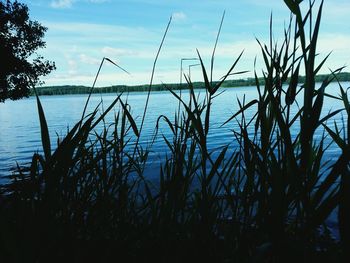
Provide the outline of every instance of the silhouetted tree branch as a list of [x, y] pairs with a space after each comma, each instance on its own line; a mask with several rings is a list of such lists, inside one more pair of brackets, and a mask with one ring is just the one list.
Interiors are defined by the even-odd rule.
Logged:
[[46, 46], [43, 38], [47, 28], [41, 25], [39, 22], [30, 20], [27, 6], [16, 1], [12, 2], [9, 0], [1, 0], [0, 3], [0, 103], [8, 99], [16, 100], [29, 95], [31, 89], [34, 85], [41, 84], [39, 77], [49, 74], [55, 67], [54, 62], [44, 60], [43, 56], [36, 54], [37, 50]]

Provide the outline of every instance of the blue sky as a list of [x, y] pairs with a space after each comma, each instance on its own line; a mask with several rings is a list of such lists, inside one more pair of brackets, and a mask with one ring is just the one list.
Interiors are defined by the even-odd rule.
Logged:
[[[153, 61], [166, 26], [170, 16], [174, 17], [159, 58], [154, 79], [156, 83], [165, 82], [179, 82], [180, 58], [196, 57], [196, 47], [203, 57], [205, 64], [209, 67], [211, 53], [222, 14], [225, 9], [226, 14], [215, 58], [214, 78], [220, 78], [244, 48], [245, 51], [236, 69], [252, 71], [240, 77], [251, 77], [254, 69], [254, 59], [257, 55], [257, 67], [258, 71], [262, 68], [260, 52], [255, 37], [266, 42], [268, 38], [270, 12], [273, 12], [274, 36], [276, 40], [281, 39], [285, 22], [289, 20], [289, 12], [282, 0], [179, 0], [175, 1], [165, 0], [130, 0], [126, 1], [116, 0], [21, 0], [29, 6], [31, 18], [37, 20], [48, 28], [45, 38], [47, 47], [39, 52], [48, 59], [56, 62], [57, 70], [44, 79], [47, 85], [91, 85], [102, 57], [108, 57], [130, 72], [130, 76], [110, 65], [106, 65], [102, 70], [97, 86], [103, 86], [123, 84], [144, 84], [149, 82]], [[350, 63], [350, 29], [348, 18], [350, 11], [350, 0], [326, 0], [325, 3], [318, 47], [319, 60], [332, 51], [333, 52], [322, 73], [328, 72], [329, 68], [335, 69]], [[191, 76], [194, 81], [201, 80], [200, 67], [191, 67]], [[184, 70], [188, 73], [188, 66], [196, 62], [184, 62]]]

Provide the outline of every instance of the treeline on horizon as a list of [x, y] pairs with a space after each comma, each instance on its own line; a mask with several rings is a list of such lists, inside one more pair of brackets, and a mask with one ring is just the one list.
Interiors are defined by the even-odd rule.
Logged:
[[[46, 86], [37, 88], [38, 95], [58, 95], [81, 94], [87, 94], [91, 91], [91, 87], [80, 85], [64, 85], [60, 86]], [[92, 93], [109, 93], [132, 92], [141, 92], [148, 91], [149, 87], [148, 83], [143, 85], [135, 85], [131, 86], [125, 85], [116, 85], [105, 87], [96, 88], [92, 90]], [[226, 80], [221, 86], [227, 88], [232, 87], [238, 87], [255, 86], [255, 78], [248, 78], [244, 79]], [[153, 92], [154, 91], [176, 90], [180, 89], [180, 83], [171, 83], [169, 84], [153, 84], [151, 88]], [[338, 81], [350, 81], [350, 72], [342, 72], [337, 75]], [[325, 74], [320, 74], [315, 77], [315, 82], [321, 82], [325, 80], [329, 75]], [[204, 82], [193, 82], [193, 88], [196, 89], [204, 88]], [[299, 80], [302, 84], [305, 80], [305, 76], [300, 76]], [[259, 83], [265, 84], [264, 78], [259, 78]], [[32, 91], [31, 95], [34, 96], [34, 91]], [[187, 85], [183, 85], [184, 88]]]

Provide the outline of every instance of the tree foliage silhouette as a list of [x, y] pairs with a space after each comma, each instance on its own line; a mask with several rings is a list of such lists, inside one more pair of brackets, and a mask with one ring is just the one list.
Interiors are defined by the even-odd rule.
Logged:
[[8, 99], [16, 100], [24, 97], [28, 97], [31, 88], [38, 84], [42, 84], [38, 77], [48, 75], [55, 67], [54, 62], [45, 60], [43, 56], [39, 55], [36, 51], [41, 48], [44, 48], [46, 44], [43, 38], [47, 28], [43, 26], [37, 21], [30, 20], [28, 7], [24, 4], [15, 1], [5, 0], [1, 0], [0, 3], [0, 103]]

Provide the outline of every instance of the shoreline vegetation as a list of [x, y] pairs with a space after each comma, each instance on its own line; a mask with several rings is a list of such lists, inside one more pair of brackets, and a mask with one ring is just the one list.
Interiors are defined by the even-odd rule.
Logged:
[[[349, 87], [344, 87], [340, 80], [342, 68], [335, 69], [323, 79], [320, 86], [316, 85], [317, 76], [328, 56], [317, 65], [315, 60], [324, 1], [303, 1], [285, 0], [286, 7], [291, 14], [281, 40], [277, 41], [272, 29], [273, 22], [272, 15], [270, 21], [270, 38], [267, 44], [259, 42], [264, 63], [263, 79], [258, 78], [255, 70], [254, 84], [259, 96], [251, 101], [237, 100], [239, 110], [222, 124], [232, 129], [231, 139], [233, 143], [211, 150], [208, 144], [208, 134], [212, 130], [213, 106], [227, 78], [234, 74], [236, 65], [243, 56], [242, 52], [219, 82], [213, 80], [215, 50], [224, 16], [221, 21], [209, 66], [203, 64], [199, 50], [198, 57], [202, 72], [205, 91], [198, 97], [190, 78], [185, 76], [189, 96], [184, 97], [168, 89], [179, 103], [175, 112], [169, 116], [160, 114], [153, 134], [146, 146], [139, 142], [144, 132], [143, 124], [147, 120], [148, 102], [151, 95], [154, 70], [171, 22], [167, 26], [156, 55], [140, 125], [135, 120], [127, 100], [119, 93], [111, 104], [88, 112], [89, 95], [80, 120], [68, 130], [66, 136], [57, 139], [57, 147], [52, 147], [49, 128], [38, 94], [36, 96], [41, 133], [43, 153], [33, 153], [31, 161], [27, 166], [18, 166], [0, 187], [0, 262], [146, 262], [159, 263], [196, 262], [241, 263], [350, 262], [350, 118]], [[167, 150], [159, 170], [153, 171], [158, 180], [152, 182], [144, 175], [155, 138], [162, 139]], [[326, 221], [334, 212], [337, 216], [336, 227], [339, 233], [339, 239], [333, 236]], [[324, 112], [324, 97], [334, 100], [343, 107]], [[336, 81], [340, 93], [334, 97], [326, 92], [331, 81]], [[327, 159], [330, 143], [339, 154], [331, 162]], [[170, 133], [166, 138], [158, 129], [158, 122], [164, 122]], [[114, 118], [112, 124], [105, 118], [108, 113]], [[301, 77], [299, 72], [305, 72], [305, 77]]]
[[[82, 94], [89, 94], [91, 87], [79, 85], [63, 85], [61, 86], [45, 86], [36, 88], [38, 95], [59, 95]], [[147, 92], [149, 88], [149, 83], [148, 85], [117, 85], [105, 87], [101, 87], [93, 89], [92, 93], [109, 93], [132, 92]], [[248, 78], [244, 79], [227, 80], [222, 83], [221, 87], [226, 88], [242, 87], [251, 86], [255, 86], [256, 82], [255, 78]], [[168, 89], [173, 90], [180, 90], [180, 83], [171, 83], [167, 84], [152, 84], [152, 91], [167, 91]], [[350, 81], [350, 73], [346, 72], [342, 72], [337, 75], [337, 80], [340, 82], [346, 81]], [[315, 76], [315, 82], [322, 83], [328, 76], [328, 74], [323, 74]], [[193, 82], [192, 85], [194, 89], [205, 88], [205, 82]], [[259, 83], [262, 85], [266, 84], [264, 78], [259, 78]], [[299, 82], [302, 83], [305, 81], [305, 76], [299, 76]], [[34, 91], [32, 90], [30, 95], [33, 96], [35, 95]], [[186, 84], [182, 84], [182, 89], [186, 88]], [[286, 82], [287, 84], [291, 82], [289, 77]]]

